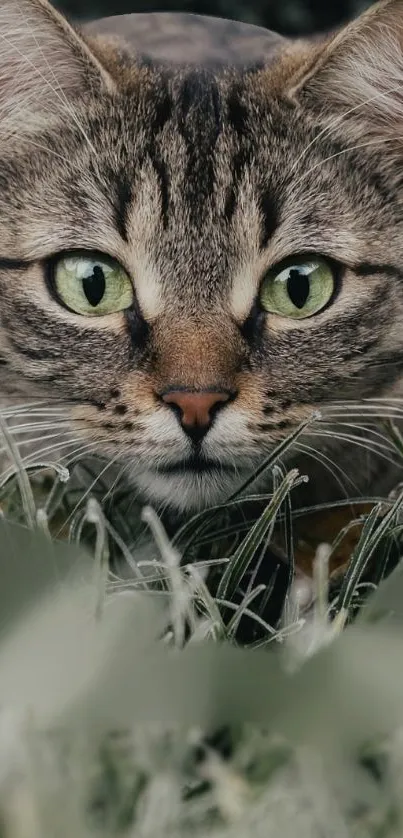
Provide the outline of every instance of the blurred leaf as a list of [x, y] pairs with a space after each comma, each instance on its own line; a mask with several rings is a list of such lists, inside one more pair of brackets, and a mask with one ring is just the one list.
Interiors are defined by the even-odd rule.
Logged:
[[282, 732], [294, 742], [305, 742], [334, 754], [339, 750], [351, 752], [370, 739], [392, 733], [403, 723], [403, 670], [402, 665], [403, 635], [400, 627], [362, 626], [357, 625], [349, 628], [333, 643], [306, 662], [294, 679], [291, 691], [283, 695], [281, 711], [275, 722], [276, 729]]
[[382, 620], [383, 623], [403, 625], [403, 562], [401, 561], [388, 577], [380, 583], [377, 589], [370, 597], [361, 611], [357, 621], [364, 623]]
[[146, 645], [160, 633], [164, 624], [164, 618], [158, 600], [130, 593], [113, 596], [107, 600], [102, 619], [96, 620], [98, 593], [96, 585], [99, 569], [93, 559], [80, 548], [51, 542], [43, 535], [0, 521], [0, 560], [2, 584], [0, 590], [0, 612], [2, 616], [2, 633], [0, 637], [0, 705], [22, 707], [30, 706], [47, 724], [51, 724], [65, 712], [72, 701], [87, 690], [89, 683], [110, 658], [125, 647], [131, 656], [138, 647]]
[[52, 542], [39, 530], [35, 532], [18, 525], [11, 524], [0, 518], [0, 575], [1, 579], [0, 594], [0, 634], [9, 629], [12, 621], [18, 619], [43, 595], [50, 595], [61, 586], [72, 581], [91, 584], [94, 562], [90, 555], [82, 549], [65, 544]]

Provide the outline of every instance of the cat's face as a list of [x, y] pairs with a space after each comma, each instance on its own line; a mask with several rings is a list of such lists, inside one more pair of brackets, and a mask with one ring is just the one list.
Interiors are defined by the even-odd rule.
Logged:
[[[69, 439], [80, 440], [126, 465], [130, 478], [153, 500], [193, 509], [226, 497], [282, 437], [317, 408], [342, 400], [390, 393], [401, 377], [403, 297], [403, 190], [398, 162], [400, 141], [396, 115], [388, 119], [378, 104], [364, 112], [365, 84], [376, 86], [366, 74], [356, 86], [341, 83], [351, 57], [343, 40], [315, 62], [296, 53], [265, 70], [211, 73], [143, 67], [125, 58], [121, 67], [108, 55], [104, 69], [89, 54], [41, 2], [26, 0], [40, 36], [56, 53], [42, 65], [40, 78], [27, 72], [18, 90], [17, 112], [30, 94], [26, 128], [12, 109], [14, 79], [10, 70], [0, 97], [0, 377], [6, 395], [50, 398], [63, 405], [72, 429]], [[26, 33], [25, 53], [32, 47], [31, 68], [44, 58], [31, 42], [32, 30]], [[381, 12], [403, 16], [402, 3], [391, 0]], [[10, 29], [11, 56], [23, 76], [25, 67], [20, 48], [13, 53]], [[374, 16], [366, 26], [374, 33], [379, 23]], [[347, 104], [358, 114], [343, 119]], [[382, 77], [384, 94], [389, 83]]]

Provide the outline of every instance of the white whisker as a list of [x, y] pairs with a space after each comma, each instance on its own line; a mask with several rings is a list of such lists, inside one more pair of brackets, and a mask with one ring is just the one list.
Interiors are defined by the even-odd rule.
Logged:
[[[21, 459], [21, 464], [26, 468], [31, 468], [38, 465], [38, 460], [46, 454], [49, 454], [53, 451], [58, 451], [57, 461], [60, 462], [67, 457], [71, 457], [73, 452], [66, 452], [63, 456], [61, 453], [65, 448], [82, 442], [82, 437], [77, 437], [69, 441], [56, 443], [50, 446], [47, 446], [29, 454], [22, 458]], [[15, 473], [15, 467], [11, 466], [0, 473], [0, 481], [3, 486]], [[84, 447], [91, 447], [94, 445], [86, 443], [86, 446], [81, 445], [80, 449]]]
[[334, 469], [336, 469], [355, 490], [359, 492], [358, 488], [354, 482], [338, 464], [324, 453], [323, 451], [315, 449], [305, 443], [297, 442], [295, 444], [295, 448], [303, 453], [305, 453], [324, 467], [333, 477], [338, 484], [346, 498], [348, 498], [348, 493], [346, 487]]
[[379, 403], [391, 402], [394, 403], [399, 403], [403, 405], [403, 398], [401, 397], [374, 397], [369, 401]]
[[402, 85], [392, 87], [385, 91], [378, 91], [372, 96], [347, 109], [343, 113], [338, 115], [315, 136], [307, 145], [291, 166], [290, 173], [292, 175], [296, 168], [306, 155], [309, 150], [324, 136], [331, 133], [342, 124], [346, 117], [362, 109], [366, 106], [384, 98], [393, 93], [401, 93]]
[[[379, 399], [373, 398], [371, 399], [365, 399], [358, 401], [349, 400], [342, 402], [334, 401], [330, 403], [329, 407], [334, 408], [342, 408], [346, 409], [351, 408], [355, 409], [366, 408], [378, 408], [381, 406], [389, 406], [394, 410], [398, 404], [403, 405], [403, 399], [389, 398]], [[323, 405], [323, 409], [327, 409], [327, 405]]]
[[399, 138], [391, 137], [381, 138], [352, 146], [349, 146], [333, 154], [326, 157], [319, 161], [305, 172], [303, 174], [293, 185], [294, 188], [297, 188], [312, 172], [321, 167], [327, 162], [335, 159], [351, 151], [372, 146], [379, 146], [389, 142], [395, 141]]
[[76, 459], [78, 455], [82, 456], [83, 454], [88, 455], [92, 453], [96, 453], [98, 449], [97, 443], [94, 442], [90, 443], [86, 443], [79, 446], [71, 452], [68, 452], [60, 457], [60, 461], [67, 460], [69, 464], [74, 459]]
[[368, 405], [352, 404], [354, 405], [332, 406], [328, 408], [323, 408], [322, 413], [322, 417], [326, 422], [329, 417], [342, 418], [357, 417], [362, 419], [393, 418], [397, 419], [401, 416], [403, 421], [403, 408], [396, 405], [387, 406], [386, 404], [382, 405]]
[[112, 496], [116, 488], [119, 484], [126, 470], [130, 469], [132, 464], [129, 462], [125, 462], [122, 466], [112, 484], [108, 489], [104, 496], [102, 498], [102, 503], [104, 504], [108, 498]]
[[78, 119], [74, 109], [69, 102], [60, 85], [49, 62], [34, 33], [35, 29], [35, 22], [33, 22], [31, 33], [29, 30], [29, 25], [30, 21], [20, 11], [23, 25], [27, 28], [35, 43], [50, 71], [55, 80], [56, 86], [53, 85], [46, 76], [26, 54], [8, 37], [0, 32], [0, 37], [14, 52], [18, 54], [25, 63], [31, 66], [34, 72], [40, 77], [42, 81], [52, 92], [60, 102], [74, 122], [81, 133], [93, 154], [97, 157], [97, 152], [85, 130]]
[[66, 447], [82, 442], [82, 437], [75, 437], [70, 440], [56, 442], [51, 445], [47, 445], [44, 447], [25, 455], [22, 459], [24, 465], [29, 463], [37, 457], [42, 455], [51, 451], [56, 451], [61, 450]]
[[24, 137], [24, 143], [28, 143], [28, 144], [53, 156], [57, 158], [66, 164], [71, 165], [71, 161], [68, 160], [68, 158], [60, 154], [49, 147], [42, 145], [39, 143], [34, 141], [29, 137]]
[[27, 445], [31, 446], [38, 442], [48, 441], [54, 439], [65, 438], [67, 432], [62, 430], [57, 433], [42, 434], [42, 435], [34, 438], [30, 438], [21, 440], [17, 442], [17, 446], [19, 450], [23, 446]]
[[8, 405], [0, 408], [1, 415], [5, 418], [22, 415], [40, 415], [57, 414], [66, 415], [66, 407], [57, 407], [44, 405], [43, 402], [34, 402], [25, 404], [12, 406]]
[[[380, 413], [370, 415], [366, 414], [357, 413], [345, 414], [336, 414], [323, 421], [323, 424], [332, 425], [337, 425], [342, 424], [340, 420], [342, 419], [346, 420], [355, 420], [365, 422], [368, 428], [373, 424], [384, 421], [390, 421], [399, 422], [403, 421], [403, 417], [398, 417]], [[351, 424], [357, 427], [356, 422], [351, 421]]]
[[[31, 423], [23, 425], [12, 426], [8, 425], [8, 430], [13, 437], [20, 435], [27, 435], [31, 432], [62, 430], [65, 432], [72, 429], [71, 424], [67, 422], [53, 423], [40, 422], [36, 423]], [[29, 436], [26, 440], [27, 443], [35, 440], [31, 440]]]
[[[63, 526], [64, 527], [69, 523], [74, 516], [78, 509], [83, 505], [85, 501], [91, 493], [97, 483], [106, 472], [119, 458], [119, 453], [113, 458], [112, 458], [100, 472], [92, 482], [70, 513], [67, 519], [64, 521]], [[61, 530], [58, 531], [57, 535], [60, 535]]]
[[[386, 435], [368, 425], [360, 425], [355, 423], [341, 422], [337, 422], [336, 432], [339, 427], [349, 428], [353, 430], [360, 430], [366, 435], [371, 434], [371, 438], [376, 437], [380, 439], [384, 445], [385, 450], [389, 450], [392, 452], [395, 450], [390, 438]], [[327, 423], [321, 422], [321, 426]], [[335, 423], [328, 423], [331, 424]]]
[[396, 461], [393, 460], [384, 453], [384, 447], [375, 442], [372, 445], [364, 439], [360, 437], [355, 437], [354, 435], [342, 434], [337, 432], [323, 431], [311, 431], [310, 436], [321, 438], [325, 438], [350, 443], [367, 451], [378, 456], [392, 465], [396, 466]]

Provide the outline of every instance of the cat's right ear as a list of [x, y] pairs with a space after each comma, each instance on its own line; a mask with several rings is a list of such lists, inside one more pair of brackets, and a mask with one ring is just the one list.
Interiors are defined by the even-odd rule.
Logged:
[[302, 63], [290, 82], [288, 91], [292, 98], [321, 111], [323, 116], [333, 116], [338, 112], [343, 115], [347, 124], [360, 122], [365, 129], [377, 131], [381, 127], [386, 130], [389, 126], [396, 134], [396, 120], [403, 121], [403, 0], [383, 0], [346, 26], [324, 44], [314, 48], [306, 61]]
[[20, 135], [39, 128], [52, 118], [72, 113], [71, 102], [75, 97], [85, 94], [85, 90], [113, 89], [114, 83], [78, 32], [45, 0], [0, 0], [0, 136]]

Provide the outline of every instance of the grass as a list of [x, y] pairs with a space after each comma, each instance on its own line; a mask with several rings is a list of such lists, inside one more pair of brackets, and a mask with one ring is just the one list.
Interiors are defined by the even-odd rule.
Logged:
[[[403, 834], [403, 572], [400, 564], [403, 491], [391, 498], [356, 501], [354, 514], [328, 542], [315, 545], [312, 580], [300, 571], [296, 531], [301, 513], [292, 512], [293, 492], [306, 477], [284, 467], [282, 456], [304, 430], [303, 426], [275, 450], [265, 464], [271, 488], [269, 495], [256, 494], [252, 480], [225, 504], [199, 514], [177, 526], [141, 505], [131, 492], [110, 488], [99, 462], [77, 463], [71, 474], [50, 462], [24, 467], [4, 417], [0, 417], [0, 427], [11, 465], [0, 488], [0, 561], [2, 565], [0, 665], [0, 838], [78, 838], [126, 836], [133, 838], [241, 838], [255, 836], [394, 838]], [[353, 525], [357, 534], [340, 570], [331, 573], [333, 559]], [[397, 459], [403, 456], [402, 440], [393, 424], [388, 428]], [[340, 514], [341, 502], [314, 514]]]

